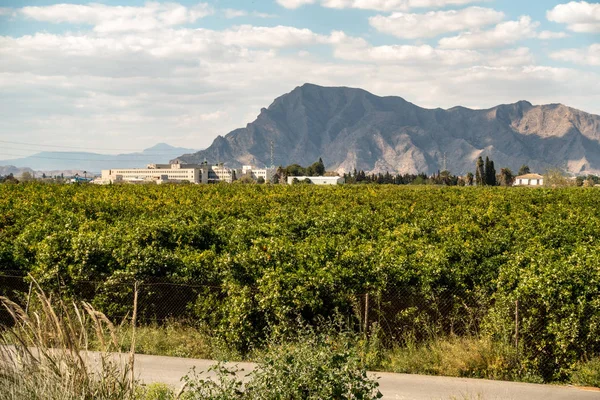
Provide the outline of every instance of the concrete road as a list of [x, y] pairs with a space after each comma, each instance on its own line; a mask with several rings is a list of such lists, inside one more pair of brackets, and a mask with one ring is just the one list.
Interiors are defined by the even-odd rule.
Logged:
[[[380, 390], [385, 399], [410, 400], [515, 400], [521, 399], [530, 400], [600, 400], [600, 390], [552, 385], [544, 385], [472, 379], [386, 373], [372, 373], [371, 375], [378, 378], [380, 385]], [[135, 366], [135, 373], [143, 383], [162, 382], [177, 388], [181, 387], [181, 377], [187, 374], [191, 368], [195, 367], [197, 372], [208, 370], [215, 361], [157, 356], [136, 355]], [[242, 369], [244, 375], [251, 371], [255, 365], [251, 363], [231, 363]]]

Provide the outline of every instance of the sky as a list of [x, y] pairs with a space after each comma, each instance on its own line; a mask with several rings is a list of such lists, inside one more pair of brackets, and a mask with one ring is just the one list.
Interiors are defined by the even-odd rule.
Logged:
[[49, 0], [0, 0], [0, 159], [16, 158], [47, 150], [84, 150], [105, 153], [122, 153], [145, 149], [159, 142], [194, 149], [209, 147], [214, 138], [253, 121], [263, 107], [268, 107], [274, 99], [307, 82], [327, 86], [359, 87], [381, 96], [396, 95], [425, 108], [463, 106], [482, 109], [526, 99], [534, 104], [562, 103], [594, 114], [600, 114], [600, 2], [545, 0], [291, 0], [136, 1], [110, 0], [56, 2]]

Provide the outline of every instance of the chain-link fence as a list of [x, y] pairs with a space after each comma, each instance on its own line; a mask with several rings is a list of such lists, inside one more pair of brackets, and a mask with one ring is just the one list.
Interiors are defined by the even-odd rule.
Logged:
[[[432, 339], [459, 337], [478, 338], [482, 332], [505, 346], [514, 350], [514, 357], [521, 363], [545, 374], [545, 370], [551, 375], [573, 360], [600, 356], [600, 314], [596, 308], [579, 308], [579, 315], [556, 316], [537, 299], [505, 299], [499, 304], [488, 295], [468, 290], [424, 290], [409, 286], [392, 286], [366, 293], [348, 293], [338, 296], [334, 306], [318, 308], [319, 317], [330, 317], [336, 311], [347, 310], [352, 327], [368, 336], [376, 330], [383, 345], [388, 347], [403, 346], [409, 340], [413, 343], [425, 343]], [[88, 302], [115, 322], [131, 319], [135, 311], [137, 324], [161, 324], [171, 320], [194, 327], [199, 322], [221, 328], [228, 323], [228, 319], [247, 318], [249, 324], [254, 324], [255, 332], [267, 327], [274, 317], [258, 297], [266, 295], [256, 288], [246, 288], [237, 292], [221, 286], [212, 286], [175, 278], [148, 278], [136, 280], [129, 276], [114, 276], [104, 281], [75, 280], [66, 282], [55, 276], [35, 281], [17, 272], [0, 271], [0, 295], [8, 297], [27, 310], [32, 293], [39, 285], [46, 293], [66, 299]], [[13, 320], [5, 310], [0, 310], [0, 325], [9, 326]], [[298, 315], [306, 307], [298, 305]]]
[[[16, 271], [0, 272], [0, 296], [5, 296], [18, 304], [24, 309], [28, 308], [32, 290], [41, 289], [47, 294], [59, 296], [64, 299], [87, 302], [116, 322], [131, 318], [134, 310], [134, 301], [137, 291], [137, 303], [136, 310], [138, 323], [161, 323], [174, 320], [189, 321], [194, 317], [194, 305], [201, 296], [211, 293], [213, 298], [221, 292], [219, 287], [202, 285], [170, 278], [149, 278], [142, 280], [136, 280], [130, 277], [116, 277], [103, 281], [94, 281], [80, 280], [65, 282], [58, 277], [54, 277], [50, 279], [35, 280]], [[0, 311], [0, 325], [10, 325], [12, 318], [5, 311]]]

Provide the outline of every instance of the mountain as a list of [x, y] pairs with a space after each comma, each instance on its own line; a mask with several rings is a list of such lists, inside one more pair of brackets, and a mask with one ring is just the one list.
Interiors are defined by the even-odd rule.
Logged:
[[273, 142], [275, 165], [286, 165], [296, 163], [307, 166], [322, 156], [328, 170], [350, 171], [354, 168], [372, 172], [433, 173], [446, 167], [453, 173], [462, 174], [474, 170], [477, 157], [488, 156], [494, 160], [497, 170], [506, 166], [516, 172], [522, 164], [528, 164], [534, 172], [543, 172], [549, 168], [567, 169], [574, 173], [600, 173], [600, 116], [590, 114], [559, 104], [535, 106], [525, 100], [480, 111], [458, 106], [447, 110], [421, 108], [399, 97], [379, 97], [361, 89], [342, 87], [323, 87], [307, 83], [276, 99], [267, 109], [263, 108], [255, 121], [242, 128], [216, 138], [209, 148], [192, 154], [185, 154], [177, 158], [182, 162], [223, 161], [234, 168], [243, 164], [270, 165], [270, 143]]
[[18, 167], [27, 167], [36, 170], [46, 171], [67, 170], [84, 170], [90, 172], [99, 172], [103, 169], [126, 168], [135, 168], [144, 167], [148, 164], [155, 163], [168, 163], [169, 160], [183, 153], [196, 151], [197, 150], [170, 146], [164, 143], [160, 143], [141, 152], [114, 155], [85, 152], [70, 152], [48, 151], [41, 152], [24, 158], [5, 160], [0, 160], [0, 165], [8, 165]]
[[11, 174], [15, 177], [21, 176], [23, 173], [27, 172], [31, 174], [35, 173], [32, 169], [28, 168], [18, 168], [12, 165], [8, 165], [6, 166], [0, 166], [0, 176], [7, 176]]
[[95, 175], [91, 172], [89, 172], [82, 170], [39, 170], [35, 171], [30, 168], [26, 167], [19, 168], [12, 165], [8, 165], [6, 166], [0, 166], [0, 176], [7, 176], [11, 174], [16, 178], [20, 178], [23, 174], [27, 172], [33, 177], [37, 178], [44, 177], [44, 175], [49, 178], [58, 176], [71, 177], [77, 175], [84, 177], [92, 177]]

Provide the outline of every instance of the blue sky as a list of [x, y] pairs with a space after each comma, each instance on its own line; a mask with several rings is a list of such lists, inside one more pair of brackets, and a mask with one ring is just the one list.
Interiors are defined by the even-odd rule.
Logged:
[[480, 108], [527, 99], [535, 104], [562, 103], [600, 115], [600, 2], [555, 0], [281, 0], [147, 1], [99, 0], [94, 2], [37, 0], [2, 0], [0, 8], [0, 140], [32, 144], [0, 148], [0, 159], [14, 158], [42, 150], [47, 146], [73, 146], [116, 153], [120, 148], [143, 149], [159, 142], [194, 148], [208, 147], [214, 138], [252, 121], [273, 99], [306, 82], [332, 86], [361, 87], [379, 95], [397, 95], [423, 107], [451, 107], [457, 105]]

